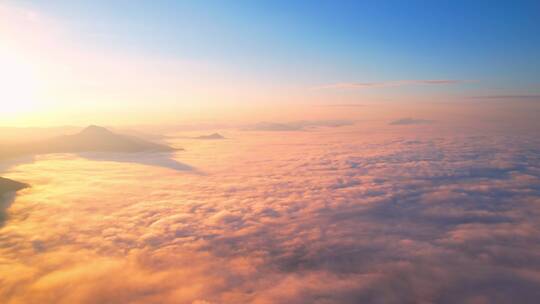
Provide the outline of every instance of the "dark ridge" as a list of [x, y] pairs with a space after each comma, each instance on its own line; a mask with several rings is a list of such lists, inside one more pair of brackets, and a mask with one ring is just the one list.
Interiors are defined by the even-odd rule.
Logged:
[[0, 177], [0, 195], [2, 195], [5, 193], [11, 192], [15, 192], [25, 188], [30, 187], [27, 184], [15, 181], [5, 178]]
[[155, 143], [141, 139], [136, 137], [117, 134], [103, 127], [94, 125], [90, 125], [76, 134], [60, 136], [46, 140], [9, 147], [5, 147], [0, 153], [0, 159], [28, 155], [33, 155], [53, 153], [71, 153], [94, 152], [119, 152], [123, 153], [136, 152], [169, 152], [179, 150], [169, 146]]
[[214, 134], [207, 135], [203, 135], [196, 137], [193, 138], [197, 139], [207, 139], [211, 140], [220, 139], [225, 139], [225, 137], [218, 133], [212, 133]]
[[94, 125], [91, 125], [79, 132], [79, 135], [85, 136], [92, 135], [102, 135], [100, 136], [107, 135], [114, 135], [114, 133], [103, 127]]

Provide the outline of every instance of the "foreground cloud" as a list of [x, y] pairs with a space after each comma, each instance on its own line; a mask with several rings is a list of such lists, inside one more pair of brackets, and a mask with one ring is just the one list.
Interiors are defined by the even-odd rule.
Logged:
[[347, 132], [343, 129], [318, 129], [314, 132], [268, 133], [263, 142], [257, 133], [239, 132], [226, 141], [212, 141], [191, 147], [185, 157], [205, 171], [205, 175], [187, 174], [165, 168], [126, 163], [96, 161], [70, 156], [44, 156], [29, 164], [19, 165], [9, 172], [9, 177], [31, 184], [9, 208], [10, 218], [0, 232], [0, 298], [6, 303], [149, 303], [536, 303], [539, 297], [540, 271], [540, 173], [539, 138], [502, 133], [448, 134], [439, 132], [435, 129], [413, 135], [387, 125], [389, 132], [378, 132], [368, 128]]

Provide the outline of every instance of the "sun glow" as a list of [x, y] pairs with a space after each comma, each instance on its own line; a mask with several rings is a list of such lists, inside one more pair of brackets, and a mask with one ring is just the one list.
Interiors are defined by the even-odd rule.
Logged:
[[2, 86], [0, 90], [1, 112], [2, 116], [26, 113], [32, 112], [38, 106], [37, 101], [40, 84], [37, 71], [34, 66], [20, 57], [10, 53], [4, 50], [0, 50], [0, 80]]

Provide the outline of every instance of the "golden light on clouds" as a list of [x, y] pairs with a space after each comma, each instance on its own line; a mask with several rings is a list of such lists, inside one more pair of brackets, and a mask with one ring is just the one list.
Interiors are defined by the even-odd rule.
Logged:
[[[9, 299], [8, 303], [98, 303], [102, 302], [161, 303], [309, 303], [323, 297], [331, 303], [354, 303], [358, 297], [372, 301], [374, 295], [384, 295], [391, 304], [404, 299], [430, 299], [436, 295], [463, 302], [477, 294], [469, 289], [446, 296], [444, 284], [430, 284], [433, 278], [459, 288], [470, 285], [470, 272], [488, 286], [502, 277], [511, 279], [524, 289], [523, 300], [532, 292], [527, 287], [539, 283], [537, 277], [528, 275], [513, 264], [502, 266], [489, 259], [479, 260], [466, 254], [466, 250], [479, 250], [498, 259], [505, 255], [496, 248], [485, 248], [484, 241], [500, 245], [536, 237], [538, 229], [527, 214], [537, 211], [532, 203], [536, 192], [524, 191], [539, 184], [531, 170], [519, 166], [520, 159], [534, 157], [530, 150], [536, 143], [495, 132], [490, 136], [457, 134], [441, 124], [387, 124], [341, 125], [303, 122], [307, 129], [280, 131], [245, 131], [221, 130], [228, 140], [203, 140], [186, 137], [189, 132], [179, 131], [167, 134], [169, 143], [187, 148], [170, 155], [144, 153], [137, 156], [109, 153], [51, 154], [13, 164], [4, 176], [29, 183], [32, 187], [21, 191], [7, 211], [7, 219], [0, 231], [0, 297]], [[169, 158], [192, 166], [178, 170], [158, 158]], [[512, 192], [512, 200], [494, 195], [494, 190]], [[525, 248], [512, 245], [512, 255], [524, 255]], [[512, 282], [498, 294], [511, 295]], [[495, 210], [486, 210], [482, 205], [489, 201]], [[482, 158], [470, 159], [470, 154], [482, 154]]]

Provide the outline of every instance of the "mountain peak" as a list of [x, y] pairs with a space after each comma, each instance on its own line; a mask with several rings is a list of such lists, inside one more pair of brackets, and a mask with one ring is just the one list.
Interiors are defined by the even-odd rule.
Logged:
[[108, 135], [112, 134], [112, 132], [105, 128], [100, 126], [94, 125], [89, 125], [89, 126], [82, 130], [79, 134], [84, 135]]
[[5, 178], [0, 177], [0, 196], [5, 193], [8, 192], [17, 191], [22, 189], [28, 187], [28, 185], [24, 183], [22, 183]]
[[226, 138], [222, 136], [222, 135], [218, 133], [214, 133], [209, 135], [204, 135], [196, 137], [194, 138], [199, 139], [222, 139]]

